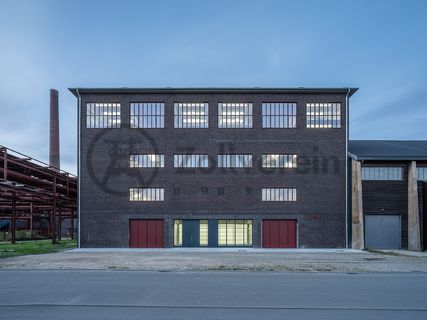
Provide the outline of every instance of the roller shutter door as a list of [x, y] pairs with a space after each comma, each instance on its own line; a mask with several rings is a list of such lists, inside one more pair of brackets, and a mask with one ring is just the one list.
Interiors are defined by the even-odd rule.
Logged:
[[130, 220], [130, 239], [129, 246], [132, 248], [164, 248], [164, 220]]
[[400, 249], [401, 245], [401, 228], [400, 215], [380, 215], [368, 214], [364, 216], [365, 220], [365, 247], [371, 249]]

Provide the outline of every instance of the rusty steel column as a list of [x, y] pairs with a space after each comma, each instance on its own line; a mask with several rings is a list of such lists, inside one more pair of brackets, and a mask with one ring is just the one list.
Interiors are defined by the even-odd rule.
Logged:
[[50, 129], [49, 152], [49, 165], [58, 169], [60, 169], [60, 155], [59, 132], [59, 120], [58, 97], [58, 91], [54, 89], [50, 89]]
[[74, 211], [71, 211], [71, 236], [70, 234], [72, 241], [74, 238]]
[[7, 150], [5, 147], [3, 151], [4, 152], [4, 156], [3, 173], [3, 180], [6, 181], [7, 181], [8, 177], [7, 175], [8, 171], [7, 154]]
[[51, 232], [52, 244], [58, 243], [57, 242], [57, 234], [56, 215], [57, 206], [56, 199], [56, 175], [54, 175], [53, 178], [53, 191], [52, 189], [53, 197], [52, 211], [51, 220]]
[[11, 208], [12, 214], [11, 221], [12, 243], [13, 244], [17, 243], [16, 242], [16, 201], [15, 192], [12, 192], [12, 204]]
[[59, 210], [58, 223], [58, 229], [57, 227], [58, 233], [58, 237], [57, 237], [60, 242], [62, 239], [61, 232], [62, 234], [62, 210], [60, 206], [58, 212]]

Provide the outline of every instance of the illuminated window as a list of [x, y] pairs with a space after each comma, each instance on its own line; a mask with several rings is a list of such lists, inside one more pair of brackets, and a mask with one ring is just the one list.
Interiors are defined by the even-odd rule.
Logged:
[[262, 157], [262, 167], [265, 168], [296, 168], [297, 166], [297, 155], [274, 154], [263, 154]]
[[252, 119], [253, 113], [252, 103], [218, 103], [218, 128], [252, 128]]
[[174, 220], [174, 246], [182, 246], [182, 220]]
[[282, 201], [286, 202], [288, 201], [292, 202], [296, 201], [296, 188], [262, 188], [262, 201]]
[[307, 103], [306, 108], [306, 122], [307, 128], [341, 128], [341, 103]]
[[87, 103], [86, 120], [86, 128], [120, 128], [121, 122], [121, 117], [120, 103]]
[[141, 201], [145, 202], [154, 201], [164, 201], [164, 188], [130, 188], [130, 201]]
[[198, 167], [207, 168], [208, 166], [208, 155], [204, 154], [200, 154], [190, 155], [181, 154], [179, 155], [174, 155], [174, 167], [187, 168], [194, 168]]
[[239, 168], [252, 167], [252, 155], [244, 154], [229, 154], [225, 155], [219, 155], [217, 156], [218, 162], [218, 167], [223, 168]]
[[153, 103], [130, 103], [130, 124], [131, 128], [164, 128], [164, 115], [165, 117], [164, 108], [164, 103], [155, 102]]
[[362, 180], [403, 180], [403, 168], [401, 167], [362, 167]]
[[199, 242], [200, 246], [208, 246], [208, 220], [200, 220], [199, 230], [200, 232], [200, 240]]
[[156, 154], [131, 154], [130, 157], [130, 167], [140, 167], [149, 168], [160, 167], [164, 167], [164, 155]]
[[262, 128], [296, 128], [296, 115], [297, 103], [262, 103]]
[[417, 167], [417, 179], [423, 181], [427, 181], [427, 167]]
[[252, 246], [252, 220], [218, 220], [218, 246]]
[[209, 124], [208, 116], [209, 110], [208, 103], [174, 103], [174, 128], [208, 128]]

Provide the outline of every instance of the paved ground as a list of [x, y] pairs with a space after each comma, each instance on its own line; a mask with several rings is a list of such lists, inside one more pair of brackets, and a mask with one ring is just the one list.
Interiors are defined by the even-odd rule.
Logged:
[[165, 319], [171, 320], [212, 319], [282, 319], [317, 319], [345, 319], [427, 319], [427, 273], [385, 273], [363, 274], [330, 273], [220, 272], [155, 272], [133, 271], [94, 271], [9, 270], [0, 272], [0, 319], [30, 319], [34, 320], [83, 319], [148, 319], [152, 320]]
[[347, 250], [209, 250], [204, 249], [190, 250], [152, 250], [78, 250], [47, 254], [0, 259], [0, 269], [69, 269], [136, 270], [183, 271], [203, 271], [218, 270], [229, 271], [233, 270], [256, 271], [287, 271], [300, 272], [304, 271], [325, 272], [427, 272], [427, 255], [407, 256], [391, 254], [384, 254]]

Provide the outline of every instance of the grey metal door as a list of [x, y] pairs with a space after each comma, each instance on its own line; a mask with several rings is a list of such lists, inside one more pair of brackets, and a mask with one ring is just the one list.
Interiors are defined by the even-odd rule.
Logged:
[[373, 249], [400, 249], [401, 245], [401, 228], [400, 215], [378, 215], [370, 214], [365, 216], [365, 247]]

